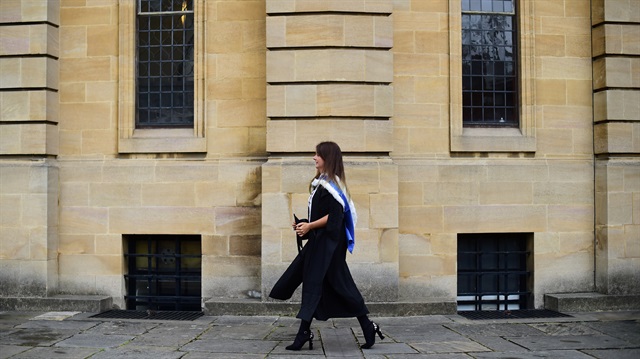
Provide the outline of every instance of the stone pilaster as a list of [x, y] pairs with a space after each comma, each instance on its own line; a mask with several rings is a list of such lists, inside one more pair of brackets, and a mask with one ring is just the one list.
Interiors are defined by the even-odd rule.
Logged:
[[37, 0], [11, 0], [0, 2], [0, 153], [0, 283], [0, 296], [43, 296], [56, 292], [58, 279], [57, 266], [58, 230], [58, 166], [55, 159], [58, 149], [58, 49], [59, 1]]
[[291, 229], [293, 213], [306, 218], [309, 181], [315, 172], [311, 158], [317, 143], [326, 140], [336, 141], [344, 151], [348, 184], [358, 211], [359, 220], [356, 230], [356, 251], [348, 257], [354, 277], [367, 301], [393, 301], [398, 299], [398, 170], [389, 155], [393, 148], [393, 129], [390, 119], [393, 113], [393, 55], [390, 50], [393, 43], [392, 0], [332, 1], [294, 0], [290, 1], [266, 0], [267, 84], [267, 151], [271, 154], [263, 166], [262, 187], [262, 290], [265, 298], [274, 283], [296, 254], [295, 236]]
[[594, 113], [594, 146], [596, 158], [595, 174], [596, 248], [596, 287], [598, 291], [607, 294], [640, 294], [640, 197], [640, 43], [640, 8], [633, 1], [613, 0], [593, 0], [592, 13]]

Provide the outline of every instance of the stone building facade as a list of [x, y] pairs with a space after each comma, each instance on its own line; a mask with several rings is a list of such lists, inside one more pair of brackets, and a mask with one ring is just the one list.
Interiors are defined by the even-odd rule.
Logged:
[[[52, 297], [63, 294], [109, 296], [117, 307], [135, 309], [126, 299], [150, 294], [146, 277], [131, 277], [144, 260], [161, 262], [176, 272], [170, 296], [179, 297], [185, 290], [202, 302], [244, 299], [249, 291], [262, 292], [262, 304], [272, 284], [297, 252], [290, 225], [293, 214], [306, 214], [309, 181], [315, 172], [311, 159], [316, 142], [335, 140], [345, 152], [348, 181], [359, 215], [356, 250], [348, 258], [353, 275], [369, 303], [451, 303], [460, 307], [466, 290], [477, 290], [474, 301], [491, 309], [500, 296], [516, 295], [521, 307], [542, 308], [546, 294], [595, 292], [610, 295], [640, 295], [640, 5], [637, 0], [519, 0], [515, 9], [518, 123], [510, 127], [467, 126], [463, 116], [463, 0], [191, 0], [185, 6], [193, 24], [193, 120], [187, 127], [146, 129], [137, 120], [138, 0], [3, 0], [0, 5], [0, 298]], [[507, 252], [515, 257], [483, 266], [484, 243], [513, 243], [517, 248], [492, 248], [494, 259]], [[474, 280], [491, 277], [497, 281], [480, 289], [461, 273], [470, 270]], [[165, 241], [191, 243], [179, 248], [159, 244]], [[187, 281], [195, 267], [199, 280]], [[506, 289], [515, 275], [517, 289]]]

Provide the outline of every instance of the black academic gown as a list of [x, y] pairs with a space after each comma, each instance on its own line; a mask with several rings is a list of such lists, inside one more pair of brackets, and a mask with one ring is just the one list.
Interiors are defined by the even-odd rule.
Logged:
[[[274, 286], [269, 296], [275, 299], [287, 300], [291, 297], [298, 286], [302, 284], [301, 307], [297, 317], [310, 322], [314, 318], [320, 320], [326, 320], [332, 318], [347, 318], [368, 314], [368, 310], [360, 293], [352, 277], [346, 262], [347, 244], [345, 230], [344, 215], [342, 206], [324, 187], [319, 186], [312, 199], [310, 223], [329, 214], [327, 226], [310, 231], [306, 244]], [[291, 245], [295, 245], [293, 238]]]

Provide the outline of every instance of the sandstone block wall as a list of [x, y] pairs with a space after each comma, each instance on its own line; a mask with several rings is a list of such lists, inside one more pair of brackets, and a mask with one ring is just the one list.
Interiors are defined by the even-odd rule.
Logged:
[[638, 214], [640, 210], [640, 91], [640, 7], [633, 2], [616, 0], [599, 0], [592, 2], [593, 44], [594, 149], [596, 157], [595, 178], [596, 248], [596, 287], [601, 293], [624, 294], [640, 292], [640, 219]]
[[267, 54], [267, 149], [271, 154], [263, 167], [262, 198], [262, 289], [264, 297], [297, 253], [291, 222], [295, 213], [301, 218], [307, 218], [308, 185], [315, 174], [312, 158], [317, 143], [328, 140], [337, 142], [345, 154], [347, 181], [358, 212], [355, 255], [348, 257], [352, 272], [364, 295], [371, 301], [394, 301], [398, 299], [398, 254], [397, 250], [398, 222], [398, 169], [389, 156], [393, 146], [393, 131], [391, 119], [393, 115], [393, 54], [390, 50], [393, 44], [392, 1], [374, 0], [332, 2], [296, 0], [290, 1], [267, 0], [266, 36]]
[[544, 293], [599, 291], [606, 293], [638, 293], [640, 178], [638, 155], [640, 148], [639, 8], [627, 0], [518, 0], [521, 77], [521, 126], [507, 131], [463, 128], [460, 108], [460, 0], [195, 0], [197, 36], [196, 81], [197, 114], [193, 129], [140, 131], [133, 120], [135, 62], [133, 1], [2, 0], [0, 4], [0, 262], [3, 284], [0, 295], [107, 294], [121, 307], [125, 295], [123, 237], [129, 234], [196, 234], [202, 236], [203, 297], [244, 297], [247, 290], [260, 289], [264, 295], [297, 252], [290, 226], [292, 214], [305, 215], [314, 146], [323, 139], [337, 141], [345, 152], [348, 180], [358, 211], [356, 254], [348, 256], [354, 276], [368, 301], [455, 301], [457, 293], [457, 236], [461, 233], [523, 233], [532, 240], [534, 306], [541, 307]]
[[42, 296], [56, 292], [58, 288], [58, 165], [55, 158], [59, 150], [58, 126], [59, 120], [59, 44], [58, 40], [60, 19], [59, 2], [42, 0], [28, 1], [9, 0], [0, 3], [0, 279], [0, 296]]

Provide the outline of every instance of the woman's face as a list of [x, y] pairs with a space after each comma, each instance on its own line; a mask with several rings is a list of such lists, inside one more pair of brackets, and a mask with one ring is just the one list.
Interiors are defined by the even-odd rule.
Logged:
[[315, 162], [315, 167], [320, 173], [324, 172], [324, 161], [322, 157], [316, 153], [313, 157], [313, 159]]

